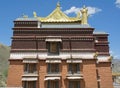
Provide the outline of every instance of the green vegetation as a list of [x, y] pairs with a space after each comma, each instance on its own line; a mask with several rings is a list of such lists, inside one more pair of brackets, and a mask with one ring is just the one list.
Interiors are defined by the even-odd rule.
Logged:
[[8, 61], [10, 53], [10, 47], [6, 46], [2, 44], [0, 44], [0, 87], [4, 87], [6, 84], [6, 80], [8, 71], [8, 67], [9, 63]]

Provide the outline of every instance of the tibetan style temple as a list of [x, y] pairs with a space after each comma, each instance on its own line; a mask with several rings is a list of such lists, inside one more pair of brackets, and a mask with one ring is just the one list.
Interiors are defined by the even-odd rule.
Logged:
[[80, 10], [81, 14], [82, 15], [79, 14], [75, 17], [69, 17], [61, 11], [59, 2], [55, 9], [51, 14], [46, 17], [41, 17], [37, 16], [36, 12], [33, 12], [33, 16], [34, 17], [30, 18], [29, 17], [24, 15], [24, 16], [15, 20], [14, 21], [13, 35], [12, 40], [11, 51], [9, 61], [10, 62], [9, 69], [8, 73], [7, 86], [13, 88], [113, 88], [112, 78], [111, 65], [111, 57], [109, 51], [109, 49], [108, 34], [103, 32], [94, 32], [95, 29], [89, 25], [87, 21], [88, 16], [87, 11], [89, 10], [85, 7], [84, 7]]

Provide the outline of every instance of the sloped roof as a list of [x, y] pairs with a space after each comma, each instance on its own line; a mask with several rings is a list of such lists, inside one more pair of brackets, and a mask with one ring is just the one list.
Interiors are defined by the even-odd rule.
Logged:
[[37, 17], [39, 21], [40, 20], [42, 22], [72, 22], [81, 21], [80, 17], [68, 17], [65, 13], [64, 15], [64, 11], [63, 13], [60, 8], [60, 4], [58, 3], [56, 8], [51, 14], [46, 17]]
[[45, 23], [50, 22], [48, 23], [57, 22], [55, 23], [60, 22], [62, 23], [63, 21], [63, 23], [66, 22], [78, 22], [79, 23], [80, 22], [81, 24], [81, 19], [80, 14], [76, 14], [78, 15], [75, 17], [70, 17], [65, 14], [60, 8], [60, 4], [58, 2], [57, 5], [55, 9], [46, 17], [43, 17], [37, 16], [36, 12], [33, 13], [34, 17], [30, 18], [26, 15], [22, 15], [24, 16], [22, 18], [18, 18], [14, 21], [24, 21], [25, 20], [30, 21], [34, 21], [47, 22]]

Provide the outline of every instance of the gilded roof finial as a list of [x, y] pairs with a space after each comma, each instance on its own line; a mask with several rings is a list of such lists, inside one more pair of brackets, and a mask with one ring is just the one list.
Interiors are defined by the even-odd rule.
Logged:
[[113, 58], [113, 56], [111, 56], [108, 58], [108, 62], [109, 60], [111, 62]]
[[28, 16], [24, 14], [23, 13], [23, 18], [28, 18]]
[[95, 60], [96, 59], [98, 55], [98, 53], [97, 51], [94, 55]]
[[60, 2], [58, 0], [57, 4], [57, 8], [60, 8]]
[[80, 18], [80, 12], [77, 12], [77, 16], [75, 17]]
[[88, 10], [85, 5], [84, 5], [82, 9], [81, 10], [82, 15], [82, 19], [81, 23], [84, 24], [88, 24], [87, 20], [88, 22]]
[[37, 17], [37, 13], [34, 11], [33, 13], [34, 17]]
[[83, 4], [83, 8], [86, 8], [85, 4], [84, 6]]

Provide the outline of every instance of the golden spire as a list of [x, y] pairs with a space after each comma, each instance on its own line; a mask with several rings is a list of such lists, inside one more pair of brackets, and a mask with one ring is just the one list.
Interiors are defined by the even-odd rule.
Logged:
[[34, 11], [33, 13], [34, 17], [37, 17], [37, 13]]
[[23, 13], [23, 18], [28, 18], [28, 16], [24, 14]]
[[60, 8], [60, 2], [57, 2], [57, 8]]
[[88, 22], [88, 10], [85, 5], [84, 5], [81, 11], [82, 15], [82, 19], [81, 23], [84, 24], [88, 24], [87, 20]]

